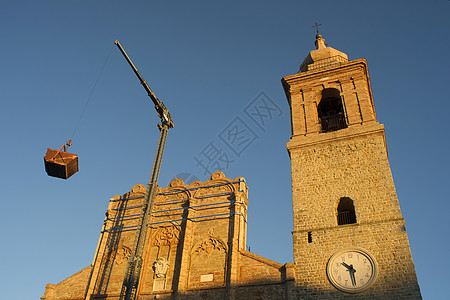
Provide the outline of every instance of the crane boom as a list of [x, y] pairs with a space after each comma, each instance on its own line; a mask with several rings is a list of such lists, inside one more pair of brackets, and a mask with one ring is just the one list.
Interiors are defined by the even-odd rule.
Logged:
[[122, 53], [146, 90], [153, 102], [161, 120], [161, 126], [159, 123], [160, 135], [152, 170], [152, 174], [145, 193], [142, 210], [139, 219], [132, 251], [128, 261], [120, 295], [120, 300], [135, 300], [137, 295], [143, 262], [143, 251], [145, 248], [147, 228], [151, 218], [151, 214], [153, 210], [154, 201], [156, 196], [157, 182], [166, 141], [168, 130], [174, 126], [171, 116], [164, 104], [158, 99], [142, 77], [118, 41], [116, 39], [115, 43]]
[[174, 125], [170, 114], [162, 101], [159, 100], [142, 77], [137, 69], [134, 65], [121, 45], [117, 39], [114, 43], [115, 43], [129, 64], [140, 81], [144, 88], [147, 92], [149, 97], [150, 97], [154, 104], [162, 123], [168, 122], [169, 128], [173, 128]]

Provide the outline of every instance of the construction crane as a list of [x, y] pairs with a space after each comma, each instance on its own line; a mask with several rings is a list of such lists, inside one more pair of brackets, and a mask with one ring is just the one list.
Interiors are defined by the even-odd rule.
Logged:
[[151, 177], [145, 193], [143, 206], [140, 216], [131, 255], [128, 261], [120, 295], [120, 300], [134, 300], [136, 297], [143, 261], [142, 257], [145, 246], [145, 241], [149, 220], [150, 220], [156, 194], [157, 184], [162, 159], [168, 131], [168, 129], [174, 127], [171, 115], [163, 103], [158, 99], [142, 77], [117, 39], [115, 43], [137, 76], [153, 102], [161, 122], [158, 126], [160, 130], [160, 135], [156, 153], [152, 169]]

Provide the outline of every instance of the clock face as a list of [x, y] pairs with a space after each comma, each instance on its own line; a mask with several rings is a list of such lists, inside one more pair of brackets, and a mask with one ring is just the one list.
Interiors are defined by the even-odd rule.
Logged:
[[360, 292], [366, 289], [375, 281], [377, 273], [377, 268], [375, 260], [365, 251], [361, 249], [347, 249], [336, 252], [329, 260], [327, 266], [327, 275], [330, 281], [336, 288], [345, 292], [354, 293]]

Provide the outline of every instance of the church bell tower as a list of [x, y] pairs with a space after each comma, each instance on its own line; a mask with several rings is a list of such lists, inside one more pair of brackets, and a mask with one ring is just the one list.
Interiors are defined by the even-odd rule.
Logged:
[[384, 127], [377, 122], [366, 59], [348, 60], [347, 54], [326, 46], [321, 34], [317, 34], [315, 43], [316, 49], [310, 52], [301, 65], [298, 73], [284, 77], [282, 82], [290, 107], [292, 136], [287, 146], [291, 161], [294, 229], [293, 236], [296, 292], [299, 299], [421, 299], [413, 261], [405, 227], [405, 221], [401, 213], [388, 160]]

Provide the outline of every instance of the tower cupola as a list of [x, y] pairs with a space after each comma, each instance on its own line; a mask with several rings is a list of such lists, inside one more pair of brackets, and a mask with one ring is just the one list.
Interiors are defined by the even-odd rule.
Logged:
[[327, 47], [323, 38], [320, 34], [317, 34], [315, 44], [316, 50], [311, 51], [301, 64], [300, 68], [300, 72], [303, 72], [318, 69], [329, 66], [335, 64], [343, 63], [348, 61], [348, 55], [331, 47]]

